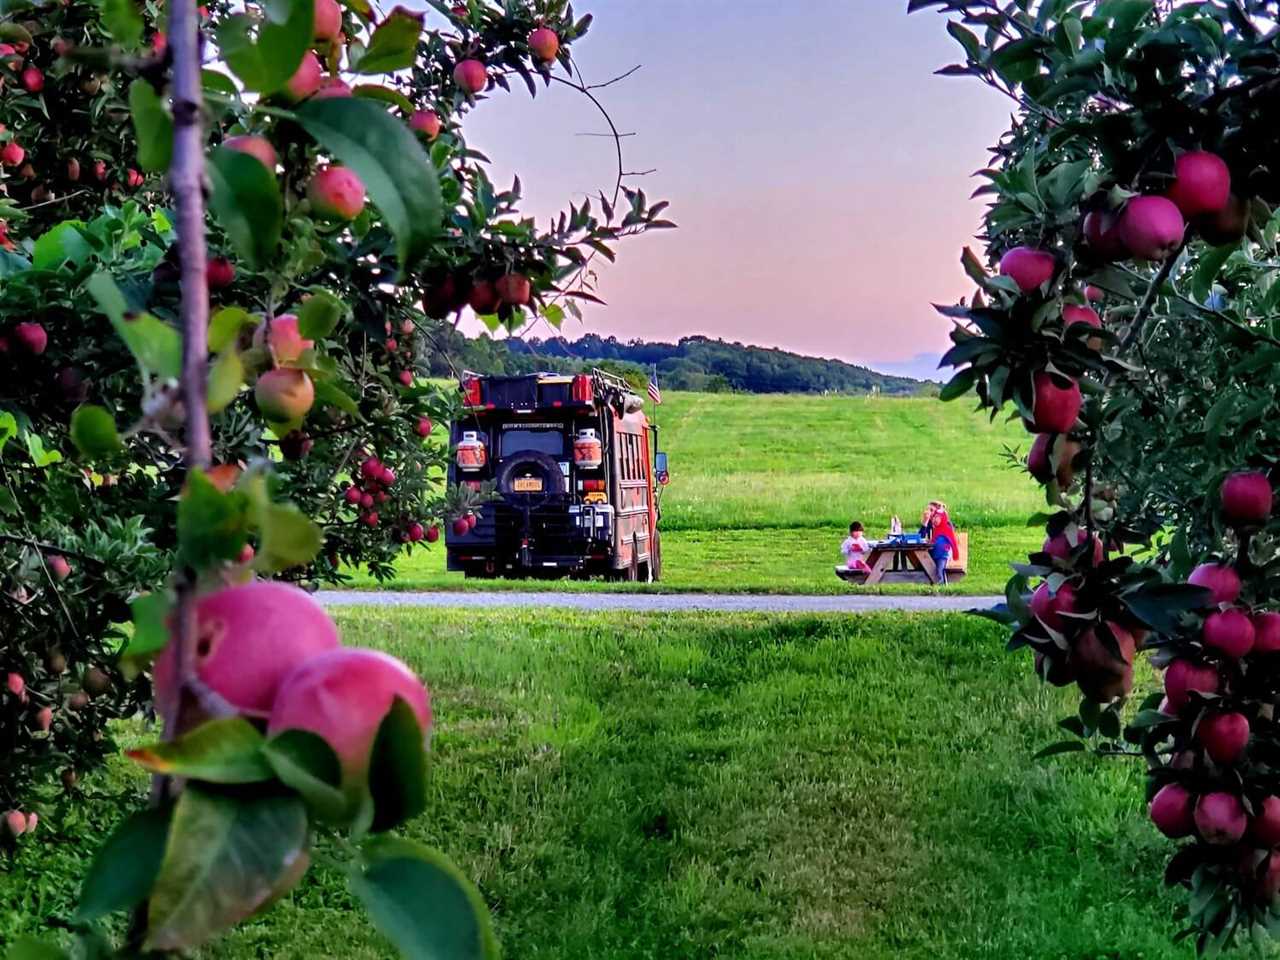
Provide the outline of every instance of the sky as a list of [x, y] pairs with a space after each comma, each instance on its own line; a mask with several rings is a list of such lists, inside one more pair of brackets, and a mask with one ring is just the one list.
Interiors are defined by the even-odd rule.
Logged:
[[[563, 332], [672, 340], [695, 333], [842, 359], [890, 372], [937, 378], [937, 358], [946, 347], [949, 324], [930, 307], [970, 293], [958, 257], [978, 227], [982, 206], [967, 199], [975, 185], [971, 173], [986, 164], [987, 148], [1007, 125], [1010, 104], [974, 79], [934, 77], [933, 70], [958, 58], [942, 17], [930, 10], [907, 17], [903, 0], [579, 0], [574, 11], [596, 14], [590, 33], [573, 50], [586, 81], [597, 84], [640, 64], [635, 75], [598, 92], [625, 138], [626, 169], [655, 171], [628, 183], [672, 203], [666, 214], [680, 226], [622, 242], [617, 264], [601, 271], [599, 292], [609, 306], [587, 308], [584, 324], [568, 319]], [[608, 129], [584, 95], [557, 84], [532, 101], [521, 83], [485, 99], [463, 123], [468, 141], [491, 157], [494, 181], [505, 187], [517, 171], [525, 188], [525, 210], [543, 222], [566, 204], [612, 187], [616, 169], [612, 140], [591, 135]], [[544, 324], [533, 335], [550, 335]]]

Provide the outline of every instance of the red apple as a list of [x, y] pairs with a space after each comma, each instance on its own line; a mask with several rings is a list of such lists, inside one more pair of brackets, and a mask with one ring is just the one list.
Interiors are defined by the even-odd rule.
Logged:
[[454, 535], [459, 536], [467, 534], [471, 528], [469, 522], [465, 516], [455, 519], [452, 523], [452, 531]]
[[1092, 541], [1092, 558], [1094, 567], [1102, 563], [1105, 558], [1105, 550], [1101, 539], [1096, 536], [1091, 536], [1082, 529], [1076, 528], [1073, 534], [1068, 535], [1066, 531], [1052, 537], [1047, 537], [1042, 546], [1042, 552], [1049, 554], [1053, 558], [1066, 562], [1070, 560], [1078, 548], [1087, 541]]
[[439, 540], [440, 532], [439, 527], [433, 524], [433, 525], [427, 528], [425, 538], [428, 543], [434, 543]]
[[1181, 213], [1175, 204], [1166, 198], [1157, 196], [1139, 196], [1131, 199], [1126, 206], [1120, 222], [1120, 234], [1131, 255], [1140, 260], [1163, 261], [1173, 254], [1181, 247], [1185, 232], [1185, 223]]
[[314, 347], [314, 341], [300, 336], [298, 316], [291, 314], [282, 314], [272, 319], [269, 325], [270, 331], [269, 338], [267, 333], [268, 325], [266, 320], [256, 328], [253, 339], [253, 345], [257, 348], [265, 348], [269, 345], [270, 351], [277, 363], [288, 364], [299, 360], [305, 351]]
[[1222, 651], [1226, 656], [1234, 658], [1244, 657], [1252, 648], [1255, 638], [1254, 627], [1247, 614], [1238, 608], [1230, 607], [1210, 614], [1205, 620], [1203, 628], [1203, 638], [1206, 645]]
[[1033, 385], [1032, 428], [1035, 433], [1067, 433], [1072, 429], [1079, 415], [1083, 400], [1079, 385], [1073, 381], [1067, 381], [1068, 386], [1062, 386], [1060, 381], [1046, 371], [1034, 375]]
[[298, 68], [287, 82], [282, 93], [285, 99], [291, 102], [297, 103], [313, 95], [320, 87], [323, 81], [323, 69], [319, 60], [313, 52], [308, 51], [304, 56]]
[[33, 322], [25, 322], [17, 325], [13, 331], [13, 340], [31, 355], [39, 355], [45, 352], [48, 342], [48, 336], [44, 328], [41, 324]]
[[1217, 155], [1207, 151], [1195, 151], [1181, 154], [1175, 161], [1175, 180], [1167, 195], [1186, 218], [1219, 212], [1226, 207], [1230, 197], [1231, 179], [1227, 164]]
[[476, 314], [481, 315], [492, 314], [496, 312], [502, 301], [493, 283], [486, 280], [478, 280], [473, 283], [469, 298], [469, 304]]
[[1270, 795], [1254, 806], [1255, 813], [1249, 824], [1249, 838], [1263, 847], [1274, 847], [1280, 844], [1280, 796]]
[[558, 53], [560, 44], [558, 35], [552, 29], [541, 27], [529, 33], [528, 42], [531, 51], [536, 58], [545, 63], [550, 63], [554, 61]]
[[1252, 652], [1260, 654], [1280, 651], [1280, 613], [1267, 611], [1254, 614], [1251, 618], [1255, 632], [1255, 639]]
[[[239, 712], [264, 718], [270, 711], [281, 681], [300, 664], [339, 645], [338, 631], [324, 610], [308, 593], [296, 587], [277, 582], [259, 581], [211, 593], [199, 599], [196, 610], [198, 635], [196, 675]], [[168, 716], [178, 694], [175, 672], [175, 648], [171, 641], [155, 663], [154, 680], [157, 702]]]
[[1038, 289], [1053, 277], [1057, 269], [1057, 263], [1053, 253], [1024, 246], [1020, 246], [1007, 251], [1002, 257], [999, 263], [999, 274], [1011, 277], [1022, 292], [1030, 292]]
[[277, 165], [277, 154], [274, 147], [269, 140], [261, 136], [251, 135], [240, 135], [228, 138], [222, 143], [225, 148], [247, 154], [256, 158], [270, 171], [274, 172]]
[[494, 284], [494, 288], [498, 296], [504, 303], [516, 306], [528, 305], [531, 295], [531, 285], [529, 279], [522, 274], [513, 272], [505, 275], [497, 279]]
[[486, 66], [480, 61], [475, 59], [465, 59], [457, 63], [453, 71], [453, 78], [458, 87], [468, 94], [472, 95], [482, 92], [487, 85], [488, 81]]
[[[1097, 329], [1102, 329], [1103, 321], [1097, 312], [1090, 307], [1071, 304], [1064, 306], [1062, 315], [1065, 328], [1070, 328], [1075, 325], [1082, 325]], [[1087, 345], [1094, 350], [1101, 350], [1103, 343], [1102, 338], [1090, 337], [1087, 341]]]
[[50, 555], [46, 561], [50, 573], [59, 581], [65, 580], [72, 572], [72, 568], [68, 561], [61, 555]]
[[1085, 216], [1082, 227], [1086, 243], [1096, 257], [1104, 261], [1113, 261], [1125, 259], [1129, 253], [1122, 236], [1120, 226], [1121, 216], [1109, 211], [1094, 211]]
[[431, 731], [432, 717], [429, 695], [421, 680], [397, 659], [381, 652], [359, 649], [340, 649], [326, 652], [302, 662], [282, 680], [269, 716], [268, 735], [291, 729], [309, 731], [323, 738], [336, 753], [341, 765], [343, 786], [347, 789], [363, 789], [369, 768], [374, 742], [381, 724], [397, 698], [407, 704], [416, 718], [424, 741]]
[[1099, 302], [1105, 299], [1105, 293], [1099, 288], [1092, 285], [1087, 285], [1084, 289], [1084, 294], [1087, 301], [1094, 302]]
[[22, 164], [25, 154], [24, 148], [18, 144], [17, 140], [11, 140], [0, 149], [0, 164], [9, 167], [16, 167]]
[[1164, 677], [1164, 687], [1170, 708], [1175, 714], [1180, 712], [1189, 704], [1191, 693], [1212, 694], [1218, 692], [1220, 681], [1219, 673], [1214, 667], [1184, 659], [1174, 659], [1167, 668]]
[[1062, 615], [1078, 612], [1078, 602], [1075, 588], [1068, 582], [1061, 585], [1055, 593], [1051, 593], [1048, 582], [1044, 582], [1033, 592], [1030, 602], [1031, 612], [1048, 627], [1061, 633], [1066, 625]]
[[344, 81], [337, 77], [328, 77], [322, 83], [313, 96], [314, 99], [341, 98], [348, 98], [354, 96], [352, 88]]
[[1206, 242], [1215, 246], [1223, 246], [1236, 243], [1243, 239], [1247, 234], [1251, 218], [1251, 203], [1233, 193], [1229, 198], [1225, 207], [1215, 213], [1208, 214], [1195, 218], [1194, 225]]
[[1194, 812], [1195, 802], [1194, 798], [1182, 785], [1171, 783], [1161, 788], [1153, 797], [1149, 806], [1149, 815], [1156, 826], [1166, 837], [1177, 839], [1191, 835], [1195, 828]]
[[1244, 753], [1249, 739], [1250, 731], [1249, 721], [1243, 714], [1236, 712], [1215, 713], [1208, 714], [1202, 718], [1197, 728], [1197, 737], [1208, 755], [1217, 763], [1225, 765], [1237, 762]]
[[421, 523], [413, 522], [408, 527], [406, 531], [410, 542], [418, 542], [424, 539], [426, 533], [424, 528]]
[[1247, 817], [1242, 803], [1239, 797], [1225, 792], [1213, 792], [1200, 797], [1195, 806], [1194, 819], [1196, 827], [1201, 837], [1208, 843], [1216, 845], [1224, 845], [1236, 843], [1242, 838], [1247, 827]]
[[360, 214], [365, 204], [365, 186], [356, 173], [345, 167], [329, 166], [316, 173], [308, 184], [307, 194], [313, 209], [321, 218], [333, 221], [350, 221]]
[[22, 86], [30, 93], [34, 94], [39, 93], [44, 89], [45, 83], [45, 79], [43, 73], [37, 68], [33, 66], [23, 70], [20, 78]]
[[1233, 603], [1237, 600], [1241, 592], [1242, 586], [1238, 573], [1230, 565], [1212, 563], [1198, 565], [1188, 578], [1188, 583], [1207, 589], [1211, 592], [1210, 604], [1214, 606]]
[[441, 120], [434, 110], [427, 109], [415, 111], [410, 118], [409, 125], [412, 130], [423, 135], [429, 140], [434, 140], [439, 134], [442, 128]]
[[222, 289], [231, 285], [235, 278], [235, 267], [227, 257], [213, 257], [208, 261], [206, 277], [209, 289]]
[[292, 421], [303, 417], [311, 408], [315, 400], [314, 386], [310, 378], [304, 371], [292, 368], [276, 368], [265, 372], [259, 377], [255, 386], [255, 396], [259, 409], [268, 420], [279, 423]]
[[417, 434], [421, 437], [427, 437], [431, 434], [433, 427], [432, 420], [428, 417], [423, 416], [418, 419], [416, 427]]
[[341, 8], [337, 0], [315, 0], [314, 27], [314, 39], [321, 41], [331, 41], [337, 38], [342, 30], [342, 13]]
[[1120, 658], [1116, 656], [1103, 641], [1096, 629], [1088, 630], [1077, 641], [1071, 656], [1076, 668], [1078, 685], [1085, 697], [1098, 703], [1108, 703], [1127, 694], [1132, 689], [1133, 677], [1132, 662], [1136, 646], [1133, 636], [1117, 623], [1106, 623], [1120, 648]]
[[1260, 471], [1243, 471], [1230, 474], [1224, 481], [1220, 491], [1221, 506], [1224, 519], [1233, 527], [1255, 527], [1265, 522], [1271, 515], [1274, 494], [1268, 476]]

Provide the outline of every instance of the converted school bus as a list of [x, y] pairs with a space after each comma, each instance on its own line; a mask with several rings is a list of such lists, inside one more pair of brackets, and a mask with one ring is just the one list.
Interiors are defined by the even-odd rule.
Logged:
[[483, 504], [473, 527], [463, 534], [446, 531], [447, 568], [474, 577], [602, 577], [634, 581], [656, 581], [661, 576], [661, 547], [658, 529], [660, 489], [667, 479], [665, 454], [657, 453], [657, 429], [648, 422], [639, 396], [621, 379], [597, 370], [574, 376], [543, 373], [512, 377], [464, 375], [460, 382], [465, 411], [452, 425], [449, 482], [479, 488], [491, 482], [499, 499]]

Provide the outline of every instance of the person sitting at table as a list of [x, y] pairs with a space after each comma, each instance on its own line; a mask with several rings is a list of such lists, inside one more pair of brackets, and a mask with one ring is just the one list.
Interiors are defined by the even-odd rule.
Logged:
[[841, 551], [846, 560], [846, 565], [849, 570], [854, 570], [865, 573], [870, 573], [870, 568], [864, 559], [870, 551], [870, 545], [864, 535], [864, 527], [860, 522], [854, 521], [849, 525], [849, 537], [844, 540], [841, 546]]
[[958, 538], [951, 524], [945, 504], [940, 501], [931, 501], [923, 512], [920, 535], [931, 543], [930, 555], [935, 565], [939, 584], [947, 584], [947, 566], [952, 558], [958, 551]]

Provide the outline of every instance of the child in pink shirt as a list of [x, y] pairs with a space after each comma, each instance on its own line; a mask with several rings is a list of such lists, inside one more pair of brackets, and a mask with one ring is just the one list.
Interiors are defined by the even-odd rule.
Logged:
[[841, 544], [841, 551], [846, 560], [847, 569], [869, 573], [870, 569], [865, 560], [870, 551], [870, 545], [864, 536], [862, 523], [854, 521], [849, 528], [849, 537]]

